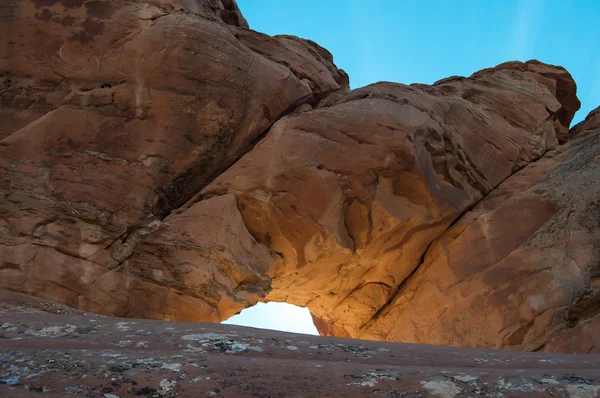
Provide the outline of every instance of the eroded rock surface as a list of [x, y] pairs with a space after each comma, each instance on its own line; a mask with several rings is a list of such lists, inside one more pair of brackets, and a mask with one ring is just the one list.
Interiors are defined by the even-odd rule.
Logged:
[[569, 134], [573, 137], [577, 137], [591, 133], [592, 133], [600, 129], [600, 106], [589, 113], [584, 120], [577, 124], [571, 129]]
[[576, 352], [600, 352], [600, 295], [600, 227], [599, 184], [600, 166], [600, 129], [594, 133], [572, 141], [550, 152], [508, 179], [466, 214], [430, 246], [416, 272], [405, 283], [390, 303], [366, 329], [362, 337], [452, 345]]
[[219, 322], [259, 301], [285, 301], [310, 308], [321, 334], [385, 340], [517, 349], [592, 352], [598, 351], [598, 224], [598, 120], [596, 112], [570, 131], [570, 123], [579, 106], [574, 80], [565, 69], [535, 61], [505, 63], [466, 77], [450, 77], [432, 85], [379, 83], [348, 92], [348, 76], [334, 65], [332, 54], [315, 43], [287, 35], [271, 37], [252, 31], [233, 0], [102, 1], [12, 0], [0, 6], [0, 72], [4, 86], [0, 102], [0, 288], [47, 298], [84, 310], [108, 315], [175, 320]]
[[231, 326], [200, 323], [186, 323], [105, 317], [87, 313], [54, 314], [59, 305], [20, 297], [0, 292], [0, 395], [7, 397], [40, 396], [61, 397], [80, 396], [103, 397], [232, 397], [327, 396], [346, 397], [369, 396], [404, 397], [540, 397], [557, 396], [575, 398], [595, 397], [600, 391], [600, 356], [535, 353], [519, 353], [496, 350], [471, 349], [366, 341], [286, 333]]
[[[120, 315], [168, 318], [171, 312], [193, 318], [217, 321], [221, 319], [212, 307], [194, 296], [207, 297], [210, 293], [180, 293], [123, 269], [123, 261], [160, 225], [160, 221], [251, 148], [273, 122], [302, 105], [309, 108], [347, 91], [348, 77], [334, 66], [331, 54], [314, 43], [290, 37], [271, 38], [249, 30], [234, 1], [203, 0], [185, 1], [10, 1], [1, 5], [0, 72], [2, 79], [0, 173], [1, 287], [52, 298], [87, 310]], [[269, 281], [260, 269], [248, 271], [232, 264], [246, 285], [236, 284], [227, 294], [244, 302]], [[220, 272], [227, 278], [234, 272], [228, 269]]]
[[203, 207], [221, 195], [235, 195], [240, 212], [248, 229], [258, 242], [270, 249], [276, 260], [268, 268], [273, 288], [268, 299], [308, 306], [315, 317], [326, 320], [336, 330], [335, 335], [360, 336], [365, 328], [395, 296], [404, 281], [419, 265], [428, 246], [459, 216], [513, 173], [557, 145], [557, 134], [569, 130], [558, 118], [576, 98], [574, 90], [567, 95], [559, 95], [556, 87], [570, 76], [563, 70], [531, 61], [527, 64], [515, 63], [480, 72], [467, 79], [446, 80], [431, 86], [381, 83], [353, 91], [334, 106], [287, 117], [277, 122], [263, 141], [201, 192], [201, 201], [191, 202], [178, 211], [180, 216]]

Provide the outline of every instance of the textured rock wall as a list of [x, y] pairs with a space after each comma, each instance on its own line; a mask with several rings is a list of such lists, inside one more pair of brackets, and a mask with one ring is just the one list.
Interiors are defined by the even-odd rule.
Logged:
[[[409, 336], [403, 329], [435, 318], [456, 298], [444, 296], [437, 304], [430, 293], [424, 293], [423, 306], [408, 305], [413, 311], [405, 318], [400, 315], [398, 304], [415, 288], [407, 284], [416, 277], [410, 277], [428, 257], [432, 242], [443, 234], [463, 213], [513, 174], [557, 145], [557, 134], [567, 135], [568, 125], [563, 125], [559, 116], [576, 100], [574, 87], [567, 95], [558, 94], [562, 79], [573, 82], [564, 70], [532, 62], [526, 64], [512, 63], [478, 73], [467, 79], [449, 79], [430, 86], [381, 83], [351, 92], [335, 106], [287, 117], [276, 123], [262, 142], [202, 191], [202, 198], [212, 200], [219, 195], [235, 195], [243, 218], [253, 236], [278, 257], [268, 272], [273, 278], [269, 299], [309, 306], [322, 332], [355, 337], [465, 345], [501, 346], [504, 340], [496, 338], [497, 331], [482, 332], [489, 340], [472, 340], [441, 325], [440, 329], [456, 340], [444, 340], [435, 334], [429, 335], [420, 328]], [[515, 236], [501, 236], [501, 246], [516, 245], [544, 224], [555, 211], [555, 203], [538, 201], [529, 203], [536, 211], [530, 225], [522, 228], [513, 217], [500, 216]], [[458, 268], [479, 249], [494, 257], [483, 241], [470, 240], [459, 246]], [[465, 268], [465, 278], [480, 277], [474, 271]], [[478, 325], [475, 321], [463, 325], [467, 332]], [[191, 205], [190, 210], [203, 207], [203, 200]], [[444, 276], [436, 279], [451, 283], [453, 278]], [[496, 303], [490, 303], [490, 318]]]
[[51, 299], [89, 311], [120, 316], [219, 322], [257, 301], [285, 301], [310, 308], [321, 334], [440, 344], [585, 352], [597, 350], [598, 271], [597, 194], [598, 121], [596, 112], [569, 132], [570, 122], [579, 107], [574, 80], [563, 68], [536, 62], [510, 62], [463, 77], [449, 77], [432, 85], [379, 83], [348, 92], [348, 76], [334, 65], [331, 54], [313, 42], [290, 36], [267, 36], [251, 30], [233, 0], [158, 1], [10, 0], [0, 7], [0, 74], [3, 85], [0, 102], [0, 288]]
[[[162, 220], [252, 147], [274, 121], [301, 105], [314, 106], [347, 90], [348, 77], [333, 65], [330, 53], [311, 42], [287, 37], [272, 38], [244, 29], [245, 23], [233, 1], [146, 2], [104, 1], [22, 1], [11, 1], [2, 7], [1, 57], [3, 139], [0, 149], [1, 187], [2, 287], [44, 296], [93, 311], [133, 316], [170, 317], [171, 311], [190, 318], [220, 321], [218, 314], [202, 300], [204, 293], [183, 294], [131, 274], [122, 263], [148, 235], [160, 227]], [[239, 268], [234, 279], [250, 280], [264, 286], [263, 274]], [[231, 296], [241, 295], [244, 303], [251, 294], [243, 285]], [[233, 270], [220, 271], [228, 279]], [[253, 292], [254, 282], [247, 286]]]
[[409, 278], [390, 303], [365, 329], [361, 337], [451, 345], [512, 348], [531, 350], [556, 350], [558, 343], [552, 342], [546, 347], [547, 339], [571, 340], [570, 335], [579, 334], [578, 338], [561, 347], [559, 351], [582, 352], [598, 352], [599, 335], [597, 331], [600, 309], [600, 209], [598, 176], [600, 172], [600, 136], [598, 131], [553, 150], [541, 159], [509, 178], [432, 243], [414, 275]]

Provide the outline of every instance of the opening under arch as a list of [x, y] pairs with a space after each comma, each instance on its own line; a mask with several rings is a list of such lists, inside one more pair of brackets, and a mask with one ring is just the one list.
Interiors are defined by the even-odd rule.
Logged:
[[281, 302], [259, 303], [254, 306], [244, 309], [238, 314], [233, 316], [222, 323], [231, 325], [246, 326], [258, 328], [314, 335], [319, 335], [318, 331], [313, 322], [310, 312], [307, 308]]

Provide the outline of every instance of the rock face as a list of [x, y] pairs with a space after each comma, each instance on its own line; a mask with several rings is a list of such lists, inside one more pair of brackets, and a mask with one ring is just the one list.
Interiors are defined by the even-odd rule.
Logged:
[[332, 55], [313, 42], [290, 36], [270, 37], [250, 30], [234, 1], [11, 1], [1, 9], [0, 70], [6, 88], [1, 92], [0, 163], [0, 287], [108, 315], [162, 319], [218, 322], [259, 301], [284, 301], [310, 308], [321, 334], [396, 341], [533, 350], [596, 352], [600, 349], [598, 332], [600, 253], [598, 190], [600, 124], [594, 114], [570, 131], [570, 123], [579, 106], [575, 82], [565, 69], [535, 61], [506, 63], [469, 76], [444, 79], [430, 86], [378, 83], [348, 93], [348, 76], [334, 65]]
[[366, 328], [362, 337], [451, 345], [556, 350], [556, 343], [545, 344], [559, 334], [563, 340], [575, 332], [579, 337], [558, 350], [572, 352], [598, 352], [600, 311], [600, 208], [598, 200], [600, 167], [600, 135], [596, 133], [573, 141], [548, 153], [545, 157], [509, 178], [432, 243], [417, 270], [406, 282], [386, 308]]
[[569, 134], [573, 137], [577, 137], [585, 135], [596, 132], [600, 127], [600, 106], [592, 111], [586, 116], [585, 120], [581, 122], [576, 125], [571, 129]]
[[[223, 196], [235, 195], [241, 215], [250, 233], [277, 258], [267, 271], [273, 278], [270, 299], [308, 306], [315, 317], [326, 319], [341, 335], [360, 336], [365, 328], [395, 296], [405, 280], [419, 265], [427, 248], [456, 218], [513, 173], [557, 144], [556, 133], [568, 130], [556, 118], [575, 94], [558, 98], [545, 86], [556, 87], [558, 80], [549, 80], [544, 76], [559, 69], [535, 63], [509, 65], [480, 73], [468, 78], [441, 82], [430, 87], [381, 83], [351, 92], [334, 106], [284, 118], [275, 124], [263, 141], [201, 192], [202, 200], [188, 205], [188, 211], [196, 211]], [[527, 115], [518, 112], [522, 108], [532, 109]], [[569, 79], [564, 71], [557, 79]]]
[[[0, 71], [2, 78], [0, 169], [0, 220], [2, 275], [1, 286], [58, 300], [88, 310], [130, 316], [169, 317], [170, 311], [191, 318], [219, 321], [218, 313], [202, 299], [211, 296], [210, 287], [191, 288], [200, 292], [179, 292], [131, 274], [122, 262], [140, 246], [140, 242], [160, 226], [160, 221], [246, 152], [277, 119], [301, 105], [318, 107], [320, 103], [347, 91], [348, 79], [344, 72], [334, 67], [330, 53], [312, 42], [286, 37], [271, 38], [249, 30], [234, 1], [203, 0], [147, 2], [141, 1], [13, 1], [2, 6], [0, 40]], [[214, 260], [232, 264], [223, 273], [224, 283], [210, 276], [210, 282], [230, 289], [232, 298], [246, 302], [269, 281], [262, 273], [236, 264], [246, 257], [244, 237], [235, 235], [240, 251], [238, 257]], [[206, 222], [211, 223], [220, 215], [214, 212]], [[206, 244], [216, 246], [212, 234]], [[189, 284], [200, 285], [199, 275]], [[256, 249], [259, 258], [265, 249]]]

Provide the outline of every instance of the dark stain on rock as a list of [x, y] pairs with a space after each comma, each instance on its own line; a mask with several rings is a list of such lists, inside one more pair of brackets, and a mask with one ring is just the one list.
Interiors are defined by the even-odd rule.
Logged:
[[70, 41], [77, 41], [81, 43], [81, 44], [85, 44], [90, 42], [94, 39], [84, 31], [83, 30], [79, 32], [68, 37], [69, 42]]
[[81, 149], [82, 145], [81, 142], [73, 140], [74, 139], [69, 138], [66, 140], [67, 146], [70, 150], [76, 150]]
[[44, 21], [50, 21], [52, 17], [52, 12], [48, 9], [46, 8], [42, 10], [42, 11], [40, 14], [36, 13], [35, 15], [36, 19]]
[[97, 21], [91, 18], [87, 18], [82, 25], [84, 27], [85, 31], [85, 32], [91, 36], [96, 36], [102, 34], [104, 30], [104, 23], [99, 21]]
[[54, 5], [57, 1], [58, 0], [32, 0], [32, 1], [34, 4], [36, 9], [38, 9], [44, 7], [50, 7]]
[[54, 17], [53, 22], [62, 24], [64, 26], [73, 26], [75, 21], [75, 18], [71, 16], [68, 15], [62, 18], [55, 18]]
[[83, 0], [63, 0], [61, 1], [64, 6], [68, 8], [79, 8], [82, 6], [83, 2]]
[[155, 396], [153, 395], [158, 391], [148, 386], [145, 387], [136, 391], [135, 394], [137, 396]]
[[113, 15], [116, 10], [113, 6], [111, 2], [109, 1], [95, 0], [97, 1], [92, 1], [85, 4], [88, 13], [88, 17], [91, 17], [101, 19], [109, 19]]
[[47, 102], [45, 97], [41, 97], [32, 105], [33, 109], [35, 109], [44, 114], [54, 109], [55, 108], [54, 104]]
[[10, 87], [13, 83], [13, 81], [10, 75], [5, 77], [3, 82], [5, 87], [6, 88]]
[[80, 8], [83, 3], [83, 0], [31, 0], [34, 4], [36, 9], [53, 6], [56, 4], [62, 3], [66, 8]]
[[189, 134], [185, 134], [184, 136], [187, 141], [195, 145], [197, 144], [193, 137]]

